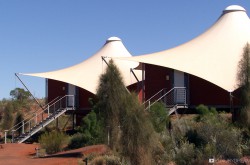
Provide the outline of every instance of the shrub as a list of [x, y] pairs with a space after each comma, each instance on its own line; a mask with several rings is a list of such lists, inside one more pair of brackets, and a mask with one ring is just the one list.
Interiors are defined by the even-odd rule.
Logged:
[[169, 118], [167, 112], [167, 111], [163, 103], [157, 102], [152, 106], [151, 106], [149, 111], [150, 115], [150, 118], [156, 132], [160, 133], [161, 132], [165, 131], [167, 126], [168, 126], [169, 122]]
[[78, 133], [74, 135], [73, 135], [70, 140], [68, 147], [70, 149], [75, 149], [80, 148], [84, 146], [86, 142], [86, 139], [82, 133]]
[[233, 158], [238, 158], [240, 157], [242, 153], [241, 144], [242, 139], [240, 130], [231, 126], [219, 115], [208, 115], [203, 117], [201, 122], [197, 124], [196, 128], [195, 128], [197, 132], [197, 137], [201, 138], [204, 150], [203, 149], [204, 155], [204, 159], [208, 159], [210, 157], [214, 156], [227, 159], [228, 158], [232, 159]]
[[218, 113], [215, 108], [211, 107], [213, 108], [208, 108], [208, 107], [202, 104], [197, 107], [196, 108], [197, 113], [199, 114], [196, 119], [196, 121], [200, 121], [201, 120], [205, 117], [209, 116], [218, 115]]
[[93, 159], [90, 163], [92, 165], [122, 165], [121, 160], [120, 162], [120, 158], [114, 155], [105, 155], [101, 156], [98, 156]]
[[50, 132], [46, 132], [39, 138], [39, 142], [42, 148], [46, 150], [46, 153], [51, 154], [56, 153], [60, 151], [62, 151], [63, 147], [67, 144], [68, 136], [63, 133], [57, 131], [54, 131]]
[[194, 145], [189, 143], [186, 141], [182, 141], [176, 150], [176, 154], [174, 159], [177, 164], [178, 165], [190, 165], [194, 164], [194, 162], [196, 158], [196, 154]]
[[162, 147], [163, 147], [163, 152], [164, 150], [163, 154], [158, 155], [159, 158], [157, 162], [169, 162], [173, 160], [174, 159], [175, 151], [175, 145], [173, 141], [171, 135], [166, 132], [164, 133], [162, 133], [159, 137], [159, 141]]
[[80, 140], [86, 144], [90, 144], [89, 145], [101, 143], [104, 141], [104, 126], [103, 119], [98, 119], [98, 117], [95, 111], [91, 111], [88, 115], [84, 117], [82, 121], [81, 126], [79, 129], [79, 131], [83, 134], [81, 139], [83, 140]]

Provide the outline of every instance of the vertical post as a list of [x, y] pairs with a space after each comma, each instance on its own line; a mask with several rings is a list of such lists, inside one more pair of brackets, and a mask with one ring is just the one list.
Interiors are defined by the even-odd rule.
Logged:
[[29, 121], [29, 134], [31, 130], [31, 121]]
[[48, 104], [48, 117], [50, 112], [49, 111], [50, 106]]
[[149, 110], [150, 112], [151, 101], [149, 99], [149, 105], [148, 108], [149, 106]]
[[7, 144], [7, 134], [8, 130], [5, 130], [5, 144]]
[[36, 114], [36, 120], [35, 121], [37, 125], [38, 120], [38, 116], [36, 112], [35, 116]]
[[24, 135], [24, 121], [22, 121], [22, 132]]

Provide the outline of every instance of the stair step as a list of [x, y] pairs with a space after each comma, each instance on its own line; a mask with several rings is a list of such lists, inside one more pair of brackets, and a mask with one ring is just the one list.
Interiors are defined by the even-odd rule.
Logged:
[[[45, 126], [51, 122], [56, 119], [61, 115], [69, 109], [67, 108], [61, 108], [51, 113], [45, 118], [43, 118], [43, 120], [36, 122], [38, 123], [33, 123], [34, 120], [35, 122], [35, 116], [31, 117], [30, 119], [26, 119], [24, 124], [30, 124], [28, 125], [32, 126], [28, 132], [23, 133], [17, 137], [16, 137], [12, 140], [15, 142], [21, 143], [40, 130]], [[57, 100], [58, 102], [61, 98]], [[27, 121], [29, 121], [29, 123], [26, 122]], [[73, 109], [75, 108], [70, 108]], [[14, 126], [13, 129], [14, 131]], [[68, 97], [67, 95], [66, 97]]]

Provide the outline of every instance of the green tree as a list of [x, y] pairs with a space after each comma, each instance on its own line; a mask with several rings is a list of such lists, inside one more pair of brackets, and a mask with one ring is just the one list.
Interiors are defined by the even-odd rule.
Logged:
[[250, 47], [248, 42], [244, 48], [241, 60], [239, 62], [238, 66], [238, 70], [237, 77], [239, 90], [240, 96], [240, 101], [242, 108], [241, 107], [239, 118], [236, 120], [241, 124], [246, 126], [246, 125], [250, 126], [250, 120], [249, 122], [250, 116], [250, 106], [249, 108], [250, 100], [250, 59]]
[[125, 100], [128, 94], [128, 91], [127, 91], [120, 73], [118, 69], [112, 60], [110, 60], [110, 61], [107, 68], [105, 73], [101, 75], [97, 92], [97, 96], [99, 100], [97, 105], [99, 109], [103, 111], [104, 123], [106, 128], [105, 129], [106, 134], [109, 134], [110, 139], [108, 143], [113, 150], [118, 150], [119, 144], [120, 124], [121, 126], [120, 119], [120, 115], [124, 110], [125, 105]]
[[102, 114], [104, 120], [105, 128], [106, 132], [108, 132], [110, 136], [110, 146], [112, 150], [116, 152], [121, 153], [123, 158], [128, 161], [133, 165], [145, 165], [153, 163], [153, 151], [156, 144], [155, 132], [152, 124], [150, 121], [149, 114], [145, 111], [143, 107], [140, 103], [137, 96], [128, 92], [123, 82], [122, 78], [118, 69], [115, 65], [112, 60], [109, 63], [105, 73], [100, 77], [100, 83], [97, 92], [98, 101], [96, 114]]
[[122, 123], [121, 128], [122, 132], [121, 139], [122, 156], [128, 159], [131, 164], [134, 165], [149, 165], [154, 164], [154, 160], [153, 156], [154, 152], [157, 147], [158, 144], [156, 135], [152, 124], [150, 121], [149, 114], [145, 111], [143, 106], [139, 103], [138, 97], [137, 95], [132, 93], [132, 94], [127, 97], [127, 101], [125, 106], [126, 110], [122, 118]]
[[13, 100], [17, 100], [18, 101], [23, 102], [27, 100], [31, 97], [31, 94], [27, 91], [23, 90], [25, 89], [19, 88], [15, 88], [15, 89], [10, 91], [10, 96], [11, 96]]
[[13, 125], [13, 114], [14, 108], [11, 102], [8, 102], [4, 109], [3, 116], [2, 125], [2, 129], [6, 130], [10, 129]]

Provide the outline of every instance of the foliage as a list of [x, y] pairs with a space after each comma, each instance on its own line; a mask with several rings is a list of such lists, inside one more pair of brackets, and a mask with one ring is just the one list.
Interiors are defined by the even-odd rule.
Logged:
[[215, 115], [218, 115], [218, 113], [215, 108], [211, 107], [213, 108], [208, 108], [208, 107], [202, 104], [197, 107], [196, 108], [197, 113], [199, 114], [197, 118], [195, 119], [198, 121], [202, 120], [205, 116], [206, 117], [212, 116], [211, 117]]
[[10, 103], [12, 102], [8, 102], [4, 109], [3, 116], [3, 118], [1, 126], [3, 130], [6, 130], [10, 129], [13, 125], [13, 117], [14, 119], [13, 114], [14, 108], [12, 104]]
[[241, 131], [235, 127], [229, 124], [226, 120], [222, 118], [220, 114], [216, 113], [208, 113], [207, 108], [205, 107], [204, 106], [202, 112], [207, 112], [205, 113], [201, 113], [203, 114], [199, 121], [192, 128], [192, 129], [187, 132], [186, 136], [190, 143], [192, 143], [202, 151], [204, 160], [213, 157], [228, 159], [239, 158], [242, 154], [241, 142], [242, 140]]
[[98, 101], [97, 106], [98, 107], [96, 113], [101, 113], [104, 120], [105, 127], [106, 131], [105, 132], [110, 135], [110, 141], [108, 141], [112, 150], [121, 154], [125, 160], [130, 162], [132, 164], [152, 164], [152, 156], [153, 148], [156, 146], [154, 142], [156, 138], [154, 138], [155, 132], [149, 118], [149, 114], [146, 113], [143, 108], [139, 102], [138, 97], [134, 94], [130, 94], [127, 90], [123, 82], [122, 78], [118, 69], [111, 60], [109, 63], [105, 73], [100, 77], [100, 83], [97, 92]]
[[99, 119], [98, 121], [96, 113], [93, 111], [91, 111], [88, 115], [83, 118], [81, 126], [79, 130], [83, 133], [83, 135], [85, 138], [85, 143], [88, 144], [95, 144], [103, 142], [103, 130], [104, 128], [102, 119]]
[[241, 155], [241, 144], [240, 146], [241, 139], [240, 132], [236, 129], [231, 128], [225, 123], [221, 122], [215, 123], [211, 123], [210, 121], [206, 121], [201, 125], [197, 129], [198, 132], [207, 145], [205, 146], [204, 155], [207, 158], [215, 156], [216, 157], [221, 157], [226, 159], [229, 158], [239, 158]]
[[16, 115], [14, 126], [15, 125], [17, 126], [15, 127], [19, 130], [16, 131], [20, 134], [19, 135], [22, 133], [22, 126], [21, 128], [22, 124], [23, 119], [24, 121], [23, 113], [19, 111], [18, 111]]
[[193, 144], [186, 141], [181, 141], [179, 145], [178, 145], [176, 150], [176, 154], [174, 158], [175, 162], [179, 165], [190, 165], [194, 164], [195, 156], [196, 158], [196, 153], [195, 148]]
[[68, 128], [72, 128], [72, 116], [70, 115], [64, 115], [66, 114], [62, 115], [58, 118], [50, 123], [50, 124], [45, 127], [48, 129], [53, 130], [57, 129], [63, 131], [67, 130]]
[[82, 147], [86, 145], [91, 145], [95, 144], [102, 143], [104, 138], [103, 130], [104, 128], [103, 123], [103, 119], [99, 119], [99, 121], [96, 114], [93, 109], [90, 113], [83, 118], [81, 125], [78, 130], [79, 132], [71, 137], [68, 147], [68, 148], [73, 149]]
[[75, 134], [71, 137], [67, 148], [70, 149], [75, 149], [83, 147], [86, 143], [87, 141], [85, 137], [82, 133], [78, 133], [76, 134]]
[[240, 111], [240, 114], [237, 120], [238, 123], [242, 126], [244, 126], [250, 128], [250, 81], [249, 83], [250, 77], [250, 47], [248, 43], [247, 43], [243, 50], [242, 58], [241, 59], [238, 64], [238, 70], [237, 77], [239, 90], [240, 96], [240, 102], [242, 107]]
[[22, 102], [28, 100], [31, 96], [31, 94], [27, 91], [23, 90], [25, 89], [19, 88], [15, 88], [15, 89], [10, 91], [10, 96], [14, 99], [12, 100], [17, 100]]
[[248, 107], [248, 106], [250, 102], [249, 95], [249, 91], [250, 83], [249, 85], [250, 75], [250, 47], [248, 42], [244, 48], [241, 60], [239, 61], [238, 68], [237, 78], [238, 82], [238, 86], [240, 89], [241, 103], [243, 107]]
[[166, 126], [167, 128], [170, 120], [169, 117], [167, 113], [167, 111], [163, 103], [159, 102], [157, 102], [152, 106], [151, 106], [149, 111], [150, 115], [150, 118], [156, 132], [159, 133], [160, 133], [166, 130]]
[[119, 130], [120, 122], [120, 115], [124, 110], [125, 104], [126, 104], [124, 100], [125, 100], [128, 94], [128, 92], [123, 82], [122, 78], [118, 69], [115, 65], [111, 59], [110, 61], [107, 68], [105, 73], [101, 75], [99, 85], [97, 92], [98, 102], [98, 108], [102, 110], [103, 111], [103, 115], [106, 133], [110, 134], [110, 139], [108, 143], [112, 150], [118, 150], [119, 144], [119, 136], [120, 128]]
[[122, 165], [122, 161], [121, 163], [120, 158], [114, 155], [105, 155], [101, 156], [98, 156], [96, 157], [92, 160], [91, 160], [90, 164], [93, 165]]
[[64, 133], [56, 131], [51, 131], [53, 132], [46, 132], [39, 138], [39, 142], [41, 146], [41, 148], [46, 149], [46, 153], [51, 154], [56, 153], [60, 151], [62, 151], [63, 147], [67, 144], [68, 137]]
[[162, 154], [160, 153], [157, 155], [154, 156], [159, 158], [158, 159], [157, 162], [169, 162], [173, 160], [174, 159], [175, 151], [176, 147], [173, 139], [169, 133], [168, 132], [165, 132], [161, 133], [159, 137], [159, 141], [162, 147], [163, 152]]
[[126, 106], [126, 110], [127, 110], [123, 116], [122, 121], [122, 126], [121, 128], [122, 132], [121, 139], [122, 153], [121, 153], [125, 158], [129, 158], [131, 164], [138, 164], [136, 165], [145, 164], [152, 164], [152, 159], [153, 161], [152, 154], [154, 150], [154, 149], [157, 145], [156, 137], [154, 129], [152, 123], [150, 122], [148, 114], [146, 112], [140, 104], [138, 100], [138, 98], [135, 94], [131, 94], [127, 99], [128, 99]]

